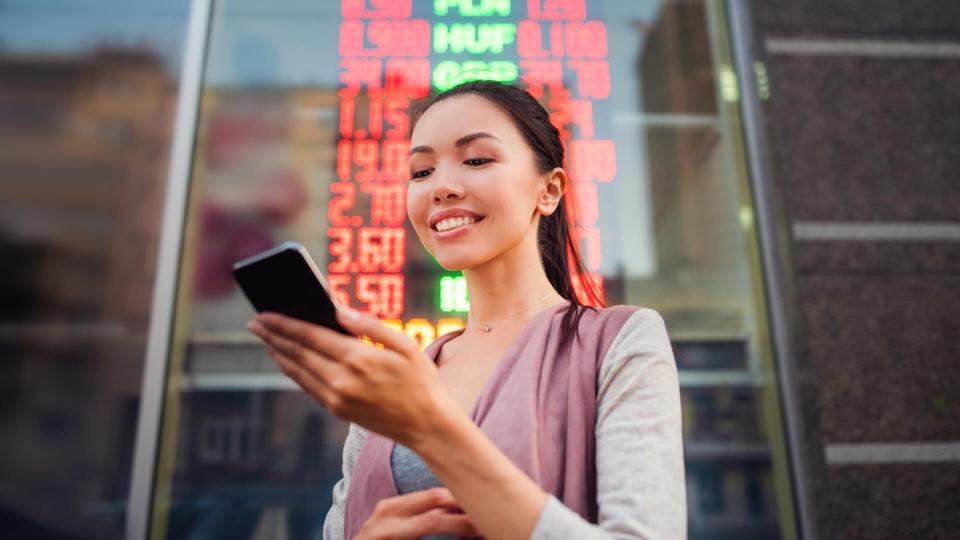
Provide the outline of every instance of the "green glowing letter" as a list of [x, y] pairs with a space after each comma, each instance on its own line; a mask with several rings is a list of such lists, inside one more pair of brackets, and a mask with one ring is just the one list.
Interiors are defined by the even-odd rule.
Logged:
[[507, 83], [515, 82], [520, 72], [516, 63], [508, 61], [493, 61], [489, 62], [479, 61], [467, 61], [460, 63], [453, 61], [444, 61], [438, 63], [434, 69], [432, 80], [433, 86], [439, 91], [443, 91], [463, 82], [474, 80], [490, 80]]
[[440, 280], [440, 309], [444, 312], [452, 312], [456, 311], [463, 312], [469, 311], [469, 303], [465, 278], [461, 275], [459, 276], [443, 276]]
[[435, 0], [434, 5], [434, 11], [437, 16], [447, 16], [452, 8], [461, 16], [470, 17], [510, 16], [511, 12], [511, 0]]
[[435, 23], [433, 30], [433, 49], [435, 53], [443, 54], [448, 52], [457, 54], [467, 52], [471, 54], [502, 53], [505, 45], [514, 42], [516, 34], [516, 25], [509, 23], [486, 23], [478, 25], [470, 23], [454, 23], [449, 25], [445, 23]]

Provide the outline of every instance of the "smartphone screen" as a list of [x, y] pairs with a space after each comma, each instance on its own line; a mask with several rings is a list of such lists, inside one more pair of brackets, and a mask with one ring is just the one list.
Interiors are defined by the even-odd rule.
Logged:
[[233, 264], [234, 278], [257, 312], [276, 312], [333, 329], [345, 334], [350, 335], [337, 321], [335, 315], [336, 308], [324, 278], [303, 246], [295, 242], [288, 242]]

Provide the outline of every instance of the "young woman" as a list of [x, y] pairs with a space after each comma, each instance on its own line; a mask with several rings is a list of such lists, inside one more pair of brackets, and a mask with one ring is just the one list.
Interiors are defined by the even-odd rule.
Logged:
[[343, 479], [334, 487], [333, 504], [325, 520], [324, 539], [449, 538], [480, 535], [492, 539], [624, 538], [677, 539], [686, 538], [686, 508], [679, 391], [675, 361], [663, 320], [655, 310], [630, 306], [599, 308], [583, 305], [574, 290], [591, 291], [589, 284], [573, 282], [584, 270], [569, 228], [571, 183], [564, 168], [562, 141], [539, 102], [520, 88], [490, 82], [468, 82], [429, 100], [413, 120], [407, 214], [422, 244], [444, 268], [464, 271], [472, 304], [465, 328], [440, 337], [422, 352], [412, 339], [352, 310], [342, 309], [337, 316], [346, 329], [384, 344], [380, 349], [323, 328], [275, 314], [262, 314], [249, 325], [284, 372], [334, 414], [351, 422], [343, 453]]

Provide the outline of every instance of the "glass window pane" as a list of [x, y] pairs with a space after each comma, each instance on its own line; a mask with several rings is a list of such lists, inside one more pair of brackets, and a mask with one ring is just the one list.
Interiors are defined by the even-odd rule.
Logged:
[[517, 1], [464, 2], [401, 0], [393, 3], [224, 0], [215, 3], [196, 151], [178, 338], [170, 379], [178, 385], [168, 401], [153, 532], [158, 539], [215, 530], [240, 536], [281, 526], [292, 539], [318, 535], [339, 470], [341, 443], [347, 427], [309, 399], [281, 374], [243, 325], [253, 312], [231, 282], [231, 262], [289, 239], [306, 245], [342, 301], [410, 334], [424, 344], [462, 325], [470, 302], [460, 273], [445, 271], [421, 246], [404, 213], [410, 106], [431, 88], [443, 88], [474, 77], [524, 83], [547, 106], [565, 138], [577, 202], [581, 246], [590, 275], [603, 287], [609, 303], [655, 307], [665, 318], [676, 348], [682, 386], [691, 539], [724, 534], [772, 538], [792, 535], [792, 504], [773, 370], [738, 115], [737, 76], [732, 70], [724, 13], [717, 2]]
[[187, 0], [148, 3], [107, 0], [37, 2], [27, 0], [0, 2], [0, 258], [3, 268], [0, 290], [0, 532], [8, 538], [119, 538], [123, 535], [159, 235], [188, 6]]

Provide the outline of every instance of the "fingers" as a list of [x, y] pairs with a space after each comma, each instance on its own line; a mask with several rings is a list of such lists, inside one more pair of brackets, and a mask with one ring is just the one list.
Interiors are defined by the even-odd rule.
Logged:
[[422, 513], [434, 508], [439, 507], [451, 509], [458, 508], [458, 504], [448, 489], [438, 487], [414, 492], [383, 500], [385, 511], [397, 515], [410, 516]]
[[430, 534], [454, 534], [462, 536], [475, 536], [479, 534], [471, 519], [465, 514], [455, 513], [442, 508], [437, 508], [419, 515], [412, 519], [405, 520], [402, 527], [409, 528], [413, 537], [419, 537]]
[[267, 330], [283, 337], [292, 342], [301, 344], [329, 358], [337, 359], [341, 358], [353, 347], [357, 345], [358, 341], [356, 337], [347, 336], [331, 329], [277, 313], [261, 313], [256, 318]]
[[356, 335], [364, 335], [409, 358], [413, 358], [420, 353], [419, 346], [407, 335], [385, 326], [375, 318], [363, 315], [349, 308], [339, 308], [336, 314], [338, 322], [346, 329]]
[[412, 539], [431, 534], [454, 534], [461, 536], [473, 537], [479, 534], [473, 521], [464, 513], [458, 512], [459, 508], [451, 492], [447, 488], [438, 487], [384, 499], [378, 503], [368, 523], [383, 527], [388, 527], [392, 538]]

